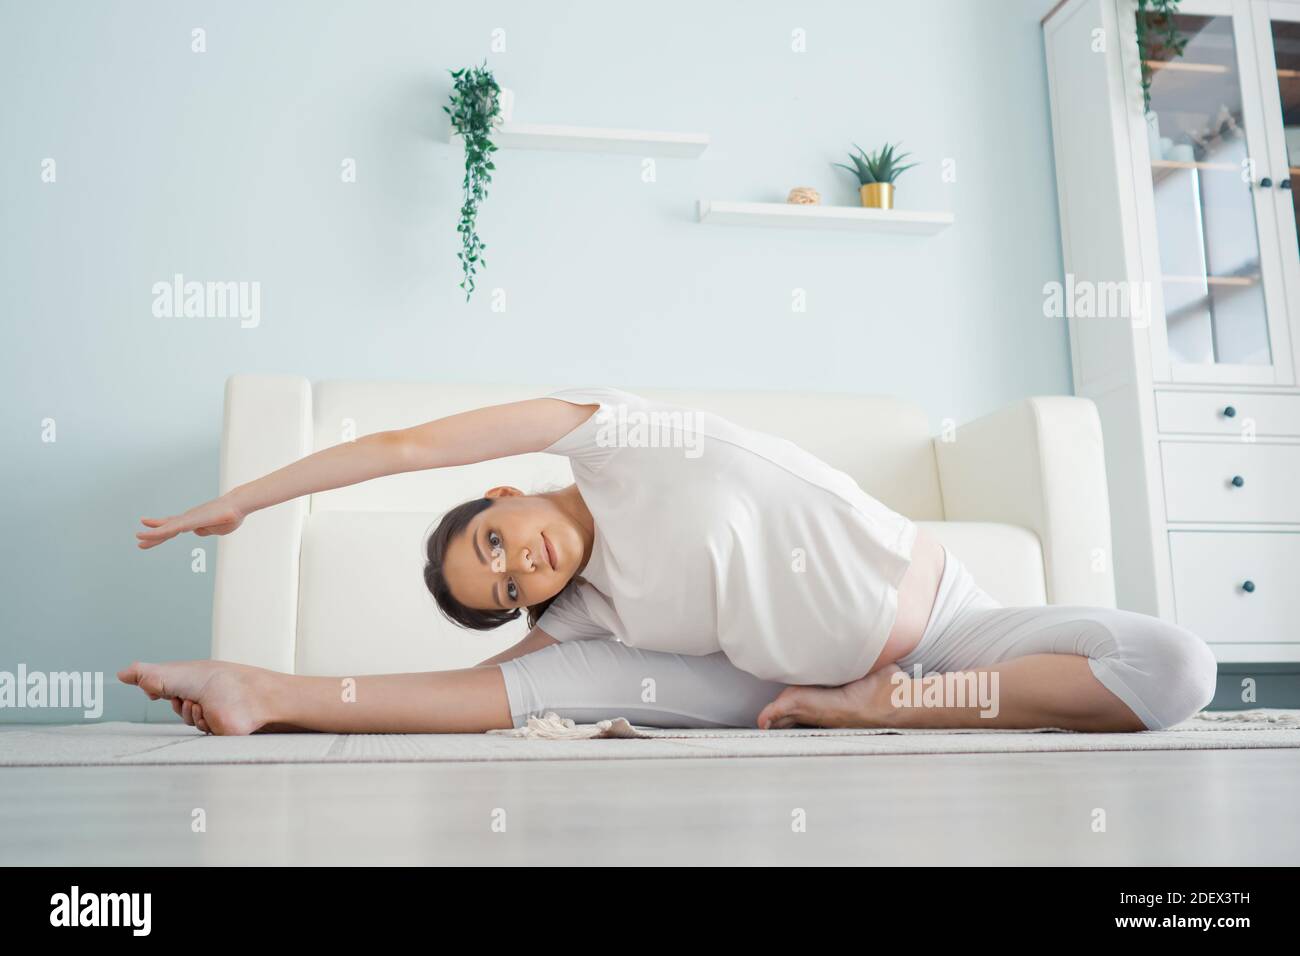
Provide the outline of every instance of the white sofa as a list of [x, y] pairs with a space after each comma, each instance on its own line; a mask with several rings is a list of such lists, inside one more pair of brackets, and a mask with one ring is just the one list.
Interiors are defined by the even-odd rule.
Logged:
[[[786, 437], [853, 477], [870, 495], [931, 528], [971, 569], [977, 581], [1004, 604], [1072, 604], [1115, 606], [1101, 430], [1092, 401], [1073, 397], [1029, 398], [934, 439], [920, 408], [891, 398], [840, 394], [678, 391], [621, 386], [640, 394], [718, 413], [741, 424]], [[407, 473], [317, 494], [252, 514], [237, 533], [218, 539], [211, 657], [304, 674], [363, 674], [445, 669], [472, 665], [521, 638], [523, 622], [488, 633], [460, 630], [442, 619], [422, 582], [423, 538], [444, 510], [501, 483], [532, 491], [570, 483], [567, 458], [533, 454], [459, 468]], [[332, 381], [314, 383], [297, 376], [234, 375], [226, 383], [220, 478], [221, 493], [315, 451], [375, 431], [404, 427], [467, 409], [543, 395], [557, 386], [498, 386]]]

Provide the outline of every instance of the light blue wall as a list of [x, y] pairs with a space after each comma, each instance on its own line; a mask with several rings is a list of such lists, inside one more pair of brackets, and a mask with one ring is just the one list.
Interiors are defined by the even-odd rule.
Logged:
[[[142, 553], [133, 546], [138, 517], [174, 512], [215, 495], [223, 380], [234, 371], [331, 377], [832, 390], [890, 393], [920, 402], [932, 419], [966, 420], [1024, 395], [1070, 392], [1066, 328], [1041, 316], [1041, 285], [1062, 276], [1040, 18], [1049, 0], [928, 0], [924, 2], [658, 2], [76, 3], [3, 0], [0, 4], [0, 269], [4, 551], [0, 670], [113, 670], [130, 661], [207, 656], [213, 575], [190, 571], [191, 539]], [[467, 306], [457, 287], [458, 154], [445, 140], [446, 69], [486, 61], [517, 95], [516, 120], [710, 133], [713, 143], [700, 161], [659, 160], [656, 183], [643, 183], [639, 157], [503, 150], [481, 223], [490, 263], [481, 290], [505, 289], [507, 312], [492, 313], [486, 293]], [[953, 210], [958, 224], [933, 238], [699, 226], [695, 199], [780, 200], [791, 185], [814, 185], [831, 204], [856, 202], [849, 175], [831, 168], [853, 140], [869, 147], [899, 138], [924, 164], [899, 181], [902, 208]], [[262, 324], [242, 331], [234, 319], [155, 319], [151, 286], [179, 272], [192, 279], [260, 281]], [[141, 719], [147, 709], [138, 690], [109, 688], [106, 719]], [[12, 711], [0, 719], [73, 720], [70, 711]], [[207, 29], [207, 53], [191, 53], [191, 28]], [[344, 157], [357, 159], [358, 182], [339, 181]], [[791, 313], [792, 289], [807, 290], [807, 313]], [[57, 420], [57, 443], [41, 443], [42, 419]], [[505, 29], [506, 52], [488, 52], [492, 29]], [[41, 161], [56, 160], [57, 182], [41, 183]], [[807, 53], [791, 52], [793, 29], [806, 30]], [[942, 159], [955, 159], [956, 182], [941, 181]]]

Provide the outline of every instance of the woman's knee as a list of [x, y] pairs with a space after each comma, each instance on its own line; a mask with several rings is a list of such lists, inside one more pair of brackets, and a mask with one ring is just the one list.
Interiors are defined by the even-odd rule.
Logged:
[[1181, 626], [1157, 618], [1121, 611], [1122, 615], [1112, 629], [1116, 649], [1106, 657], [1112, 660], [1122, 682], [1132, 690], [1147, 712], [1139, 715], [1150, 729], [1162, 729], [1185, 720], [1202, 710], [1213, 701], [1217, 680], [1217, 661], [1211, 648], [1199, 637]]

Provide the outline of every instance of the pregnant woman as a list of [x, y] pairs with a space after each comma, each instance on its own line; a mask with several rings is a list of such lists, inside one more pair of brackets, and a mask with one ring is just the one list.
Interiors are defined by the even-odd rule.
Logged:
[[848, 477], [791, 443], [702, 412], [660, 404], [613, 388], [567, 389], [539, 399], [484, 408], [324, 449], [177, 516], [144, 520], [138, 546], [149, 549], [183, 532], [205, 535], [234, 532], [247, 514], [294, 498], [390, 474], [542, 452], [569, 457], [576, 483], [539, 495], [499, 486], [447, 512], [428, 538], [424, 581], [443, 614], [461, 626], [485, 631], [525, 615], [530, 631], [516, 646], [470, 669], [354, 678], [298, 676], [225, 662], [134, 663], [117, 675], [155, 699], [168, 698], [182, 719], [206, 733], [229, 734], [291, 730], [342, 732], [471, 732], [514, 727], [548, 710], [584, 723], [617, 715], [647, 726], [1058, 728], [1085, 731], [1157, 730], [1191, 717], [1213, 698], [1217, 666], [1211, 649], [1194, 634], [1156, 618], [1114, 609], [1060, 606], [1004, 608], [977, 585], [959, 559], [913, 522], [867, 495]]

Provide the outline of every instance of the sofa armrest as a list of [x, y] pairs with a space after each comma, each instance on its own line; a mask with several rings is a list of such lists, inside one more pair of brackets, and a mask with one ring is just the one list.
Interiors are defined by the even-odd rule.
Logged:
[[1042, 544], [1047, 603], [1115, 607], [1109, 509], [1101, 425], [1092, 400], [1076, 397], [1038, 397], [1023, 400], [958, 428], [952, 441], [939, 436], [934, 443], [946, 516], [949, 520], [992, 521], [1019, 525], [1035, 532]]
[[[249, 514], [238, 531], [217, 539], [211, 658], [294, 672], [295, 662], [300, 542], [310, 500], [306, 496]], [[311, 387], [307, 379], [296, 376], [234, 375], [226, 380], [219, 483], [220, 494], [310, 454], [313, 445]]]

